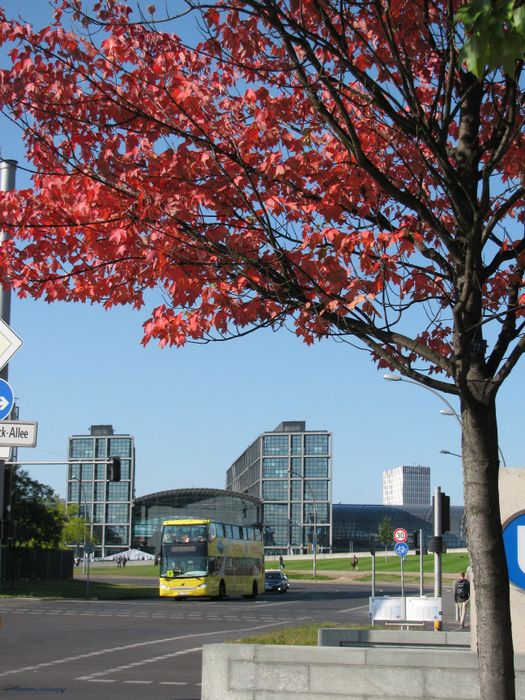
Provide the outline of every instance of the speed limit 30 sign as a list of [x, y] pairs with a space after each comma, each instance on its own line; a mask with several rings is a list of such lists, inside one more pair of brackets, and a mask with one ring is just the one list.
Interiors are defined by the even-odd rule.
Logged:
[[393, 538], [396, 543], [403, 543], [407, 541], [408, 537], [408, 531], [403, 528], [396, 528], [393, 532]]

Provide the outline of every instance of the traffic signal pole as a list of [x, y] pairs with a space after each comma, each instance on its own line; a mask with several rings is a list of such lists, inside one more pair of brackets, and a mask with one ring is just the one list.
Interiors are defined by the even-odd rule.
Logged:
[[[434, 507], [434, 535], [436, 538], [440, 538], [442, 534], [442, 510], [441, 489], [438, 485], [435, 490]], [[434, 552], [434, 596], [439, 598], [442, 594], [442, 555], [441, 550], [438, 552]]]
[[424, 558], [423, 535], [423, 529], [419, 529], [419, 535], [418, 539], [420, 554], [420, 596], [423, 597], [424, 593]]

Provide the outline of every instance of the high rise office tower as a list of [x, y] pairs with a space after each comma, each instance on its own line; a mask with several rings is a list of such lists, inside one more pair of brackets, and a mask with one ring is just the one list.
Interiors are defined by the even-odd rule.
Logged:
[[331, 513], [332, 489], [332, 434], [323, 430], [306, 430], [305, 421], [283, 421], [273, 431], [260, 434], [255, 440], [228, 469], [226, 477], [226, 489], [255, 496], [263, 500], [265, 545], [267, 553], [311, 551], [316, 540], [318, 548], [331, 549], [332, 531]]
[[424, 466], [401, 466], [383, 472], [383, 505], [427, 505], [431, 503], [430, 490], [430, 467]]
[[[94, 539], [94, 549], [96, 556], [107, 556], [128, 549], [131, 543], [131, 509], [134, 496], [135, 458], [134, 438], [126, 434], [115, 434], [112, 425], [91, 425], [90, 435], [74, 435], [69, 438], [68, 455], [67, 507], [75, 506], [82, 517], [87, 518], [90, 541]], [[111, 481], [111, 467], [114, 457], [120, 458], [120, 481]]]

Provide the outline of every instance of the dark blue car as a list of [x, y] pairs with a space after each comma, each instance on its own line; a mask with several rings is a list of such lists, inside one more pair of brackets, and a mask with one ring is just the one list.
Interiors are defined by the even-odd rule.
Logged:
[[287, 576], [280, 570], [267, 570], [265, 573], [265, 592], [275, 592], [286, 593], [290, 584]]

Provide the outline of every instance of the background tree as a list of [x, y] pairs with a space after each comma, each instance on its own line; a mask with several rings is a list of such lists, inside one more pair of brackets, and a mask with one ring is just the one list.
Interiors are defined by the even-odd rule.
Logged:
[[17, 469], [13, 477], [12, 517], [14, 523], [14, 538], [15, 546], [21, 546], [49, 548], [58, 548], [61, 543], [64, 524], [65, 520], [63, 504], [59, 501], [58, 495], [48, 486], [30, 478], [27, 472]]
[[380, 543], [384, 545], [385, 549], [385, 562], [387, 558], [387, 551], [388, 547], [393, 541], [393, 526], [391, 518], [386, 516], [379, 525], [378, 530], [377, 536]]
[[[332, 336], [368, 349], [378, 366], [391, 368], [426, 386], [459, 397], [468, 538], [474, 573], [482, 699], [514, 699], [514, 678], [508, 582], [499, 511], [496, 395], [525, 351], [524, 137], [520, 61], [477, 77], [462, 64], [454, 15], [462, 3], [448, 0], [301, 0], [238, 0], [192, 3], [207, 35], [196, 51], [172, 33], [170, 23], [150, 6], [146, 19], [119, 2], [95, 3], [96, 16], [88, 17], [79, 0], [59, 3], [55, 26], [34, 32], [25, 24], [0, 18], [0, 44], [11, 43], [10, 63], [0, 75], [0, 105], [23, 130], [28, 158], [35, 171], [32, 190], [4, 194], [0, 201], [0, 223], [14, 235], [0, 250], [1, 280], [23, 296], [143, 306], [146, 291], [158, 289], [164, 297], [144, 325], [144, 343], [155, 338], [162, 346], [236, 337], [262, 326], [287, 327], [308, 343]], [[65, 29], [76, 20], [76, 33]]]
[[91, 534], [88, 520], [84, 517], [80, 517], [78, 508], [71, 506], [65, 511], [61, 542], [62, 546], [68, 546], [75, 545], [75, 552], [78, 557], [79, 548], [83, 547], [86, 542], [92, 545], [97, 545], [99, 542], [95, 534]]

